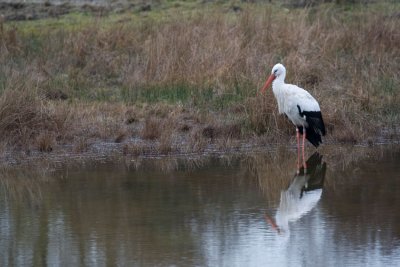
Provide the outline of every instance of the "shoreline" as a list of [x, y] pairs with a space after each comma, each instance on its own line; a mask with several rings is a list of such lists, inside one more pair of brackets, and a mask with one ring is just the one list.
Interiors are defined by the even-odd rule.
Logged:
[[[297, 147], [294, 139], [289, 144], [285, 143], [281, 143], [261, 144], [254, 141], [249, 142], [244, 140], [237, 141], [236, 146], [220, 148], [214, 143], [209, 143], [202, 151], [187, 151], [177, 150], [166, 153], [162, 153], [156, 150], [156, 142], [151, 142], [146, 146], [142, 146], [143, 150], [138, 154], [136, 150], [133, 154], [125, 147], [137, 143], [137, 140], [131, 142], [128, 140], [122, 143], [109, 142], [101, 141], [93, 143], [86, 151], [82, 152], [74, 151], [73, 145], [63, 145], [57, 146], [52, 152], [42, 152], [37, 150], [21, 151], [9, 150], [2, 153], [0, 157], [1, 167], [6, 168], [20, 166], [63, 166], [70, 164], [84, 164], [88, 162], [93, 163], [126, 161], [124, 160], [132, 161], [168, 159], [175, 160], [203, 159], [211, 157], [240, 156], [263, 153], [270, 153], [275, 151], [284, 150], [296, 152]], [[306, 150], [308, 154], [316, 152], [332, 151], [343, 148], [375, 148], [400, 145], [400, 140], [399, 136], [393, 136], [389, 138], [381, 136], [372, 142], [365, 141], [356, 143], [336, 142], [323, 143], [318, 149], [314, 148], [311, 144], [307, 143]]]

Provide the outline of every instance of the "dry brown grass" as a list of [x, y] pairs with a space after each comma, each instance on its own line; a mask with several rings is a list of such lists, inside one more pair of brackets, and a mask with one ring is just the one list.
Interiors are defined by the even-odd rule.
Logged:
[[141, 137], [144, 139], [153, 140], [157, 139], [161, 136], [162, 130], [162, 121], [158, 118], [152, 117], [150, 117], [146, 119], [144, 123], [144, 126], [141, 132]]
[[37, 147], [39, 151], [44, 152], [50, 152], [53, 150], [54, 146], [56, 143], [53, 134], [47, 132], [43, 132], [39, 134], [39, 135], [36, 139]]
[[286, 119], [279, 115], [271, 91], [263, 98], [257, 91], [275, 63], [281, 62], [287, 66], [287, 82], [297, 84], [308, 90], [319, 100], [328, 130], [327, 140], [353, 142], [383, 127], [397, 125], [400, 120], [400, 75], [400, 48], [399, 19], [391, 4], [384, 5], [356, 6], [350, 11], [334, 5], [324, 5], [306, 9], [282, 9], [275, 5], [247, 4], [238, 12], [228, 12], [224, 9], [204, 10], [178, 13], [171, 17], [131, 19], [105, 24], [100, 20], [94, 20], [83, 27], [71, 30], [45, 28], [40, 31], [27, 33], [13, 26], [0, 24], [0, 85], [2, 92], [0, 99], [0, 133], [9, 144], [27, 144], [37, 139], [39, 149], [46, 151], [55, 144], [72, 142], [78, 135], [86, 140], [97, 139], [119, 142], [127, 140], [132, 136], [160, 142], [159, 150], [167, 153], [174, 149], [174, 144], [181, 134], [190, 140], [192, 150], [202, 151], [214, 139], [224, 139], [225, 144], [236, 143], [228, 140], [244, 139], [257, 135], [271, 136], [270, 140], [285, 140], [294, 133], [294, 128]]
[[44, 132], [51, 131], [56, 127], [55, 123], [49, 116], [46, 109], [42, 105], [42, 100], [22, 85], [5, 91], [3, 93], [0, 97], [0, 134], [5, 142], [12, 145], [29, 145], [29, 141], [40, 137]]

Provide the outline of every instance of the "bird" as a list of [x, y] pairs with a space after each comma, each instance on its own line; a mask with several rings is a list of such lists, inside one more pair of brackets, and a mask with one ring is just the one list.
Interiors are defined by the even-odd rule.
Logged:
[[315, 98], [307, 91], [295, 85], [285, 83], [286, 69], [284, 65], [280, 63], [273, 66], [271, 73], [264, 85], [260, 90], [261, 94], [263, 95], [268, 87], [272, 84], [273, 93], [277, 101], [279, 114], [285, 114], [291, 122], [295, 125], [296, 129], [298, 156], [298, 167], [300, 166], [299, 162], [300, 152], [300, 135], [302, 135], [302, 147], [303, 165], [305, 165], [304, 153], [305, 139], [306, 139], [317, 148], [322, 142], [322, 138], [320, 137], [326, 134], [325, 126], [319, 104]]

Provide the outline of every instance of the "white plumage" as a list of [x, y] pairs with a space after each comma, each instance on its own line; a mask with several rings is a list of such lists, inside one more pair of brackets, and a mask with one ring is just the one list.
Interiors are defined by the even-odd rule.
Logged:
[[[272, 69], [271, 74], [261, 90], [263, 93], [268, 87], [272, 83], [273, 92], [278, 104], [278, 109], [280, 114], [284, 113], [296, 127], [298, 132], [303, 135], [303, 139], [307, 138], [314, 146], [318, 147], [321, 142], [322, 144], [321, 135], [325, 135], [325, 128], [319, 104], [312, 95], [305, 90], [295, 85], [285, 83], [286, 69], [282, 64], [278, 63]], [[304, 139], [303, 141], [303, 148], [304, 146]]]

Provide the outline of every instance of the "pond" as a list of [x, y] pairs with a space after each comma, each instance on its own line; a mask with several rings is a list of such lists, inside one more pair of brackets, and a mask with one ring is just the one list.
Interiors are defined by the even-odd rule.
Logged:
[[310, 149], [306, 169], [296, 170], [296, 154], [294, 150], [278, 149], [260, 153], [228, 156], [224, 155], [195, 158], [127, 159], [110, 162], [87, 162], [80, 164], [68, 164], [51, 171], [34, 169], [4, 170], [0, 179], [0, 266], [260, 266], [376, 266], [381, 265], [400, 266], [400, 148], [382, 146], [377, 147], [331, 147], [314, 154]]

